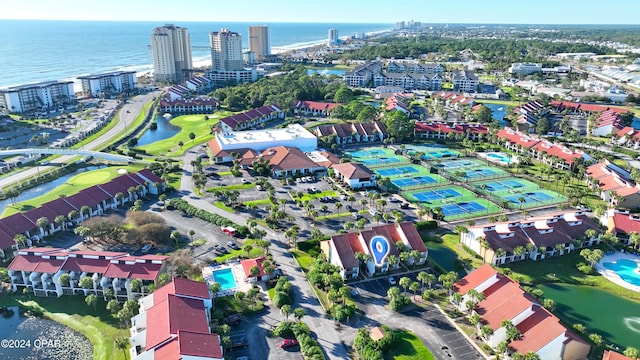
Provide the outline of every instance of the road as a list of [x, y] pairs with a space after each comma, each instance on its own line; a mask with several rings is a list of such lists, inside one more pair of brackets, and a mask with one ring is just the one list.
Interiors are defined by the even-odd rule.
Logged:
[[[342, 338], [335, 328], [333, 320], [326, 316], [325, 312], [314, 293], [304, 274], [288, 250], [288, 246], [281, 235], [268, 228], [263, 228], [267, 233], [266, 239], [270, 240], [272, 244], [270, 251], [276, 263], [278, 263], [288, 277], [292, 285], [294, 303], [293, 307], [303, 307], [308, 315], [304, 320], [316, 337], [320, 345], [323, 349], [328, 359], [342, 360], [349, 358], [347, 350], [342, 343]], [[196, 147], [186, 152], [183, 158], [183, 173], [179, 191], [183, 199], [194, 206], [225, 217], [238, 224], [244, 225], [246, 221], [245, 216], [235, 213], [230, 213], [215, 206], [211, 202], [193, 195], [192, 176], [193, 168], [190, 162], [196, 159]], [[270, 354], [270, 358], [280, 358], [275, 354]], [[279, 313], [271, 315], [277, 318], [281, 317]]]
[[[83, 146], [84, 150], [99, 150], [116, 137], [120, 133], [127, 130], [127, 126], [132, 123], [147, 102], [151, 101], [154, 97], [160, 94], [160, 90], [136, 96], [129, 99], [120, 109], [119, 120], [117, 124], [100, 137]], [[54, 166], [41, 166], [34, 167], [15, 173], [9, 175], [0, 179], [0, 189], [3, 189], [14, 184], [35, 176], [40, 172]], [[71, 162], [72, 159], [77, 158], [77, 155], [66, 155], [56, 158], [56, 164]]]
[[613, 155], [620, 158], [626, 162], [630, 167], [634, 167], [640, 169], [640, 161], [629, 156], [615, 151], [611, 150], [611, 146], [609, 144], [605, 144], [598, 146], [589, 145], [581, 143], [571, 143], [570, 145], [581, 148], [593, 149], [599, 151]]

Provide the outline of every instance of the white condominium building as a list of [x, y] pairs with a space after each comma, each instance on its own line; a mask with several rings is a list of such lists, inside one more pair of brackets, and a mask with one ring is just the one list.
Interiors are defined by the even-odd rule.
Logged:
[[135, 90], [137, 80], [135, 71], [118, 71], [113, 72], [83, 76], [77, 78], [81, 81], [83, 97], [98, 97], [102, 95], [109, 97], [110, 96], [122, 93], [126, 93]]
[[5, 112], [21, 113], [33, 111], [44, 111], [55, 110], [74, 101], [75, 97], [72, 81], [49, 81], [8, 87], [0, 89], [0, 113]]
[[271, 54], [269, 34], [269, 28], [266, 24], [261, 26], [249, 26], [249, 47], [250, 51], [254, 52], [255, 56], [258, 61], [263, 61]]
[[151, 44], [154, 72], [154, 80], [159, 81], [180, 82], [185, 79], [189, 78], [189, 70], [193, 69], [190, 36], [186, 28], [176, 26], [172, 24], [168, 24], [164, 26], [155, 28], [151, 36]]
[[337, 29], [329, 29], [328, 32], [328, 38], [327, 45], [330, 46], [338, 44], [339, 38], [339, 34]]
[[212, 69], [219, 71], [236, 71], [244, 69], [242, 50], [242, 38], [239, 33], [228, 31], [230, 30], [224, 28], [217, 32], [212, 32], [210, 35], [210, 39], [212, 63]]

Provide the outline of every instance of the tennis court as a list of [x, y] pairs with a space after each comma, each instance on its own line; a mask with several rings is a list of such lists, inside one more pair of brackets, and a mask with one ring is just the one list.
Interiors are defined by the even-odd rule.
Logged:
[[[528, 208], [547, 204], [560, 203], [567, 201], [567, 198], [559, 194], [549, 190], [540, 190], [536, 191], [531, 191], [499, 196], [514, 205], [513, 207]], [[521, 199], [525, 201], [521, 203]]]
[[[457, 179], [463, 181], [475, 181], [490, 178], [507, 177], [511, 175], [509, 173], [501, 169], [493, 167], [485, 167], [487, 166], [465, 170], [463, 169], [457, 169], [454, 171], [448, 171]], [[464, 174], [461, 176], [457, 176], [459, 171]]]
[[436, 183], [438, 181], [430, 176], [419, 176], [417, 177], [403, 178], [399, 178], [391, 180], [391, 183], [399, 188], [403, 188], [428, 184]]
[[443, 187], [426, 190], [406, 191], [401, 193], [402, 196], [409, 201], [422, 203], [429, 206], [437, 206], [441, 204], [450, 203], [456, 201], [462, 201], [462, 199], [473, 199], [477, 196], [472, 192], [460, 186], [446, 186], [448, 187]]
[[466, 167], [475, 167], [482, 166], [485, 164], [479, 160], [473, 159], [460, 159], [456, 160], [443, 161], [435, 165], [436, 167], [443, 168], [447, 170], [452, 169], [458, 169]]
[[398, 157], [379, 157], [375, 158], [362, 158], [357, 160], [366, 166], [387, 166], [404, 162], [409, 162], [409, 160], [405, 158], [405, 161], [403, 161]]
[[450, 149], [444, 146], [430, 145], [432, 146], [424, 145], [408, 145], [403, 149], [408, 155], [412, 156], [418, 152], [422, 153], [422, 160], [436, 160], [446, 158], [452, 158], [461, 156], [460, 152]]
[[387, 155], [389, 152], [393, 155], [393, 151], [381, 148], [365, 148], [367, 149], [362, 149], [355, 151], [346, 151], [345, 153], [349, 155], [354, 158], [369, 158], [383, 156]]
[[396, 167], [380, 169], [375, 170], [375, 172], [384, 177], [391, 177], [400, 175], [413, 174], [417, 174], [421, 171], [412, 166], [404, 166], [400, 167]]
[[507, 178], [505, 179], [497, 180], [475, 183], [473, 183], [473, 186], [481, 190], [487, 191], [492, 193], [505, 192], [513, 193], [526, 191], [529, 190], [534, 190], [538, 189], [538, 185], [526, 180], [514, 178]]
[[413, 193], [413, 195], [418, 201], [423, 202], [428, 202], [436, 200], [438, 201], [447, 198], [453, 198], [463, 196], [460, 192], [450, 188], [445, 188], [443, 189], [433, 190]]
[[474, 199], [472, 200], [464, 200], [454, 203], [450, 203], [441, 205], [440, 208], [446, 220], [455, 220], [457, 219], [474, 217], [484, 215], [499, 213], [501, 210], [499, 207], [485, 199]]

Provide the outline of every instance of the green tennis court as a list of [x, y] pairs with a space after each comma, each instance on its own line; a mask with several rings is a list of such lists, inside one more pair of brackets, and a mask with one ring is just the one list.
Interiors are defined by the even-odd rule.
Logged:
[[446, 171], [459, 181], [469, 182], [470, 181], [478, 181], [482, 180], [491, 179], [502, 178], [512, 176], [508, 172], [499, 168], [494, 167], [482, 166], [483, 167], [463, 168], [448, 169], [444, 171]]
[[430, 176], [429, 170], [422, 166], [413, 164], [405, 164], [397, 166], [380, 168], [378, 168], [372, 171], [382, 177], [396, 178], [403, 177], [428, 176]]
[[538, 185], [527, 180], [516, 178], [504, 178], [504, 179], [474, 182], [471, 185], [477, 189], [482, 193], [490, 193], [491, 195], [517, 193], [525, 191], [536, 190], [540, 187]]
[[470, 199], [476, 197], [474, 193], [460, 186], [448, 186], [446, 187], [442, 187], [425, 190], [406, 191], [401, 193], [402, 196], [409, 201], [414, 202], [418, 202], [430, 207], [437, 206], [455, 201], [461, 199]]

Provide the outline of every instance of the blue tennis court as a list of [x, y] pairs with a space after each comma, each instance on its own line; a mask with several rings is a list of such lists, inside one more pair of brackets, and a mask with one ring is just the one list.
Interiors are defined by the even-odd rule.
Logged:
[[380, 175], [386, 177], [404, 174], [418, 173], [419, 171], [413, 167], [409, 166], [405, 166], [403, 167], [397, 167], [385, 169], [380, 169], [375, 171]]
[[440, 207], [444, 216], [455, 216], [457, 215], [471, 213], [485, 211], [488, 209], [480, 204], [476, 202], [462, 202], [460, 203], [443, 205]]
[[548, 202], [555, 199], [550, 195], [543, 192], [528, 192], [526, 193], [521, 193], [505, 196], [503, 198], [513, 203], [518, 204], [520, 203], [519, 199], [522, 198], [525, 200], [525, 203], [530, 203], [541, 202], [539, 203]]
[[525, 188], [525, 184], [517, 180], [502, 180], [500, 181], [495, 181], [485, 184], [485, 189], [489, 191], [505, 191], [515, 189], [520, 189]]
[[427, 184], [435, 183], [437, 181], [431, 177], [427, 176], [421, 176], [417, 177], [405, 178], [395, 179], [391, 179], [391, 183], [400, 188], [404, 187], [408, 187], [420, 185]]
[[476, 167], [482, 165], [483, 165], [483, 163], [478, 161], [474, 161], [466, 159], [462, 159], [458, 160], [446, 161], [441, 162], [435, 166], [437, 166], [442, 168], [451, 169], [455, 169], [465, 167]]
[[358, 160], [365, 165], [370, 165], [389, 164], [398, 163], [401, 161], [397, 158], [393, 158], [382, 157], [378, 158], [368, 158]]
[[498, 174], [499, 173], [490, 168], [480, 168], [478, 169], [474, 169], [465, 171], [465, 175], [463, 175], [467, 178], [486, 177], [494, 176]]
[[384, 150], [374, 149], [370, 149], [368, 150], [351, 151], [347, 152], [347, 153], [354, 158], [363, 158], [374, 157], [384, 155], [386, 155]]
[[427, 202], [441, 200], [441, 199], [458, 197], [463, 196], [459, 192], [453, 189], [447, 189], [433, 190], [421, 192], [413, 193], [412, 194], [418, 201], [423, 202]]

